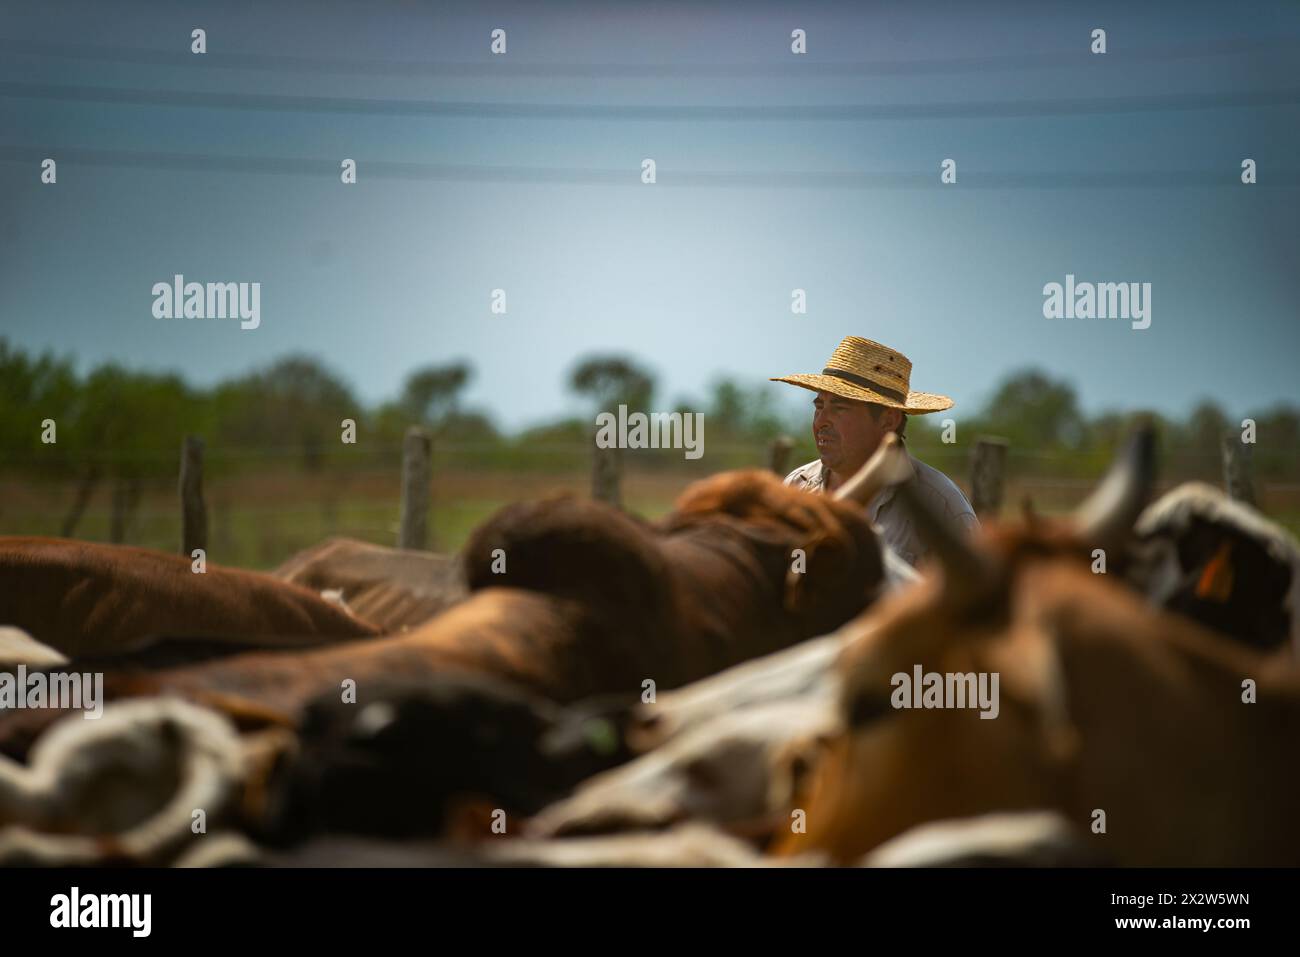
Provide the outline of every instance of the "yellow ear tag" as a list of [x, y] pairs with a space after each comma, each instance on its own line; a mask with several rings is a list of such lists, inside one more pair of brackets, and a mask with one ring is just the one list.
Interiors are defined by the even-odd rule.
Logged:
[[1225, 541], [1203, 570], [1197, 585], [1196, 594], [1198, 598], [1222, 603], [1227, 601], [1233, 591], [1234, 571], [1230, 560], [1231, 542]]

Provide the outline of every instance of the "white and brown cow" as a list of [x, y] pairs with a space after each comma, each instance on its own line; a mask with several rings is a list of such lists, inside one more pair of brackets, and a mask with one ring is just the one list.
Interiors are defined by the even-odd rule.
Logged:
[[[990, 529], [973, 545], [947, 533], [906, 486], [898, 492], [935, 543], [936, 567], [921, 583], [866, 613], [872, 628], [843, 654], [840, 732], [831, 739], [799, 808], [806, 813], [806, 832], [785, 834], [777, 853], [825, 850], [845, 864], [919, 824], [1000, 812], [1054, 810], [1105, 857], [1122, 865], [1161, 866], [1300, 865], [1300, 823], [1296, 816], [1295, 742], [1300, 739], [1300, 672], [1288, 658], [1258, 653], [1167, 610], [1153, 609], [1131, 589], [1090, 570], [1094, 548], [1120, 548], [1143, 503], [1151, 474], [1151, 435], [1145, 431], [1070, 526]], [[918, 665], [925, 674], [1001, 677], [997, 718], [938, 696], [947, 707], [901, 707], [899, 675], [913, 675]]]
[[1268, 651], [1281, 651], [1300, 657], [1300, 545], [1290, 533], [1247, 504], [1230, 499], [1223, 491], [1202, 482], [1182, 483], [1148, 507], [1137, 520], [1127, 578], [1155, 604], [1191, 618], [1250, 647]]

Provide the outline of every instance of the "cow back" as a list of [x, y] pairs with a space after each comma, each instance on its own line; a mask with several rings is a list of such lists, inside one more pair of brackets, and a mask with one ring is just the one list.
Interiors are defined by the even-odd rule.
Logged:
[[48, 538], [0, 537], [0, 623], [14, 626], [70, 657], [111, 655], [141, 647], [154, 637], [256, 640], [261, 637], [301, 638], [310, 643], [374, 635], [378, 629], [307, 589], [259, 573], [208, 565], [204, 573], [194, 573], [190, 559], [148, 549]]

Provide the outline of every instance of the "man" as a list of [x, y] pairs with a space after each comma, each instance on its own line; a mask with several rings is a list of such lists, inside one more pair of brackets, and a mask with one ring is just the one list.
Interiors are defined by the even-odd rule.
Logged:
[[[816, 492], [834, 491], [867, 461], [887, 433], [893, 431], [904, 441], [907, 416], [947, 410], [955, 403], [947, 396], [910, 391], [911, 362], [904, 355], [872, 340], [851, 336], [844, 338], [820, 374], [797, 374], [770, 380], [788, 383], [815, 392], [813, 430], [820, 458], [795, 470], [785, 479], [786, 484]], [[928, 547], [889, 488], [879, 494], [869, 507], [871, 520], [878, 526], [886, 543], [913, 567], [928, 553]], [[978, 520], [963, 493], [947, 476], [909, 455], [918, 490], [929, 499], [938, 513], [947, 515], [955, 525], [969, 529], [978, 528]]]

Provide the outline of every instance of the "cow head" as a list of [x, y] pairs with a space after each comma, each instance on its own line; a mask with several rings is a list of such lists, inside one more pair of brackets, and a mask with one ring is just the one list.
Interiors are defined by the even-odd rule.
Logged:
[[504, 507], [473, 531], [460, 555], [469, 589], [475, 591], [490, 587], [523, 588], [611, 609], [659, 607], [666, 603], [664, 561], [648, 524], [610, 505], [569, 495], [558, 495], [536, 501], [519, 502]]
[[528, 824], [530, 834], [552, 837], [666, 828], [683, 821], [708, 821], [737, 835], [758, 840], [768, 837], [784, 813], [790, 786], [786, 772], [798, 763], [785, 757], [788, 739], [812, 736], [829, 722], [829, 701], [797, 699], [776, 702], [723, 714], [620, 766], [584, 781], [574, 793], [543, 811]]
[[1150, 506], [1138, 521], [1127, 578], [1156, 605], [1178, 612], [1248, 646], [1267, 651], [1287, 649], [1300, 652], [1300, 543], [1247, 504], [1229, 498], [1222, 491], [1204, 483], [1188, 482], [1171, 491]]
[[861, 505], [892, 478], [887, 467], [902, 452], [895, 443], [885, 443], [870, 463], [834, 498], [784, 486], [775, 475], [754, 470], [722, 473], [688, 487], [669, 516], [653, 526], [605, 504], [565, 497], [508, 506], [475, 530], [462, 553], [470, 590], [506, 586], [574, 600], [597, 622], [602, 649], [613, 649], [641, 675], [652, 674], [665, 688], [686, 683], [741, 661], [835, 629], [867, 605], [885, 586], [883, 550]]
[[583, 780], [630, 757], [622, 743], [620, 722], [625, 711], [612, 700], [592, 700], [579, 707], [563, 708], [502, 681], [470, 672], [448, 671], [430, 680], [392, 679], [370, 686], [365, 705], [343, 704], [334, 692], [318, 697], [307, 708], [298, 729], [298, 745], [271, 778], [259, 837], [267, 843], [289, 844], [317, 832], [339, 832], [394, 837], [454, 835], [489, 837], [494, 808], [513, 816], [535, 813]]
[[784, 485], [775, 475], [757, 470], [727, 472], [693, 484], [678, 500], [674, 511], [660, 526], [669, 534], [687, 534], [705, 529], [731, 534], [744, 542], [748, 560], [762, 570], [758, 573], [778, 590], [782, 611], [796, 619], [805, 637], [825, 633], [837, 627], [883, 591], [885, 576], [882, 546], [863, 508], [884, 487], [899, 482], [910, 467], [896, 436], [890, 434], [863, 468], [832, 496], [819, 495]]
[[1039, 521], [1024, 529], [991, 529], [973, 543], [948, 527], [907, 484], [895, 491], [932, 544], [932, 564], [918, 585], [887, 599], [862, 616], [862, 635], [842, 655], [841, 731], [829, 739], [813, 773], [802, 807], [803, 830], [794, 829], [777, 845], [779, 854], [828, 849], [841, 862], [851, 861], [888, 839], [920, 823], [994, 812], [1057, 806], [1078, 736], [1070, 720], [1056, 638], [1061, 613], [1044, 595], [1114, 593], [1114, 586], [1088, 569], [1093, 550], [1119, 551], [1145, 499], [1151, 481], [1153, 446], [1149, 429], [1136, 434], [1125, 455], [1070, 522]]

